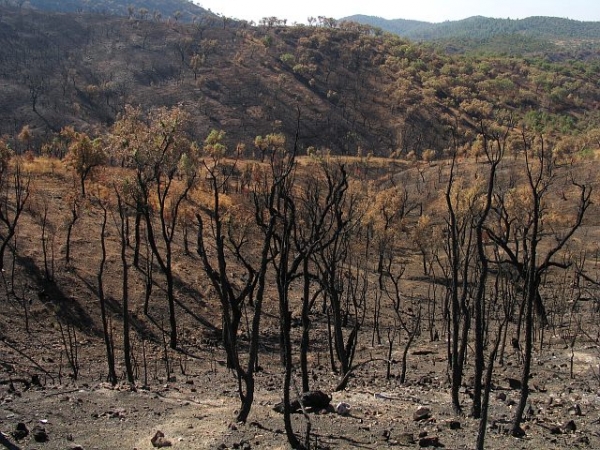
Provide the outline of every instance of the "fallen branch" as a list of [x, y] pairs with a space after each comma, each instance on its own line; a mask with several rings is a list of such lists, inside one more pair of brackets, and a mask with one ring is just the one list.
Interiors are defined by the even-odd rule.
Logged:
[[31, 383], [30, 381], [23, 378], [13, 378], [11, 379], [6, 379], [0, 380], [0, 385], [11, 385], [11, 387], [13, 383], [21, 383], [25, 385], [25, 389], [27, 390], [31, 387]]
[[357, 369], [366, 365], [373, 362], [384, 362], [388, 364], [392, 363], [388, 359], [382, 358], [371, 358], [371, 359], [358, 363], [351, 367], [347, 372], [342, 379], [338, 384], [334, 390], [335, 393], [339, 391], [344, 389], [343, 388], [346, 384], [348, 379], [353, 372]]
[[51, 374], [50, 372], [49, 372], [38, 363], [29, 356], [19, 349], [9, 343], [5, 340], [2, 340], [1, 342], [5, 345], [11, 349], [15, 351], [29, 361], [37, 368], [43, 372], [46, 375], [54, 382], [54, 378]]

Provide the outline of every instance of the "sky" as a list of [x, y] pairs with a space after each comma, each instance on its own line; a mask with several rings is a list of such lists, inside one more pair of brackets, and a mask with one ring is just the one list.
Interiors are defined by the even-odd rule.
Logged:
[[596, 0], [329, 0], [192, 0], [197, 4], [218, 14], [233, 18], [258, 22], [261, 18], [274, 16], [280, 19], [287, 19], [288, 25], [295, 22], [306, 23], [306, 18], [320, 16], [331, 17], [336, 19], [357, 14], [369, 15], [392, 19], [406, 19], [433, 22], [441, 22], [449, 20], [458, 20], [477, 15], [488, 17], [519, 19], [532, 16], [543, 16], [560, 17], [584, 21], [600, 21], [600, 1]]

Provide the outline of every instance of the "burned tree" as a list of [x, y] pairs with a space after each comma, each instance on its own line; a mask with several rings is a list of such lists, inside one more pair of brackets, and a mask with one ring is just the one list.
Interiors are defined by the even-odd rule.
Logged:
[[[231, 217], [224, 200], [223, 187], [228, 181], [228, 173], [221, 170], [228, 149], [222, 142], [224, 133], [213, 130], [205, 140], [203, 151], [206, 158], [203, 164], [206, 171], [210, 200], [201, 207], [203, 214], [197, 212], [196, 217], [198, 225], [197, 242], [197, 251], [202, 261], [203, 268], [219, 300], [221, 308], [223, 341], [227, 357], [227, 366], [233, 370], [237, 378], [241, 407], [237, 415], [237, 421], [246, 422], [254, 399], [254, 375], [258, 361], [258, 352], [266, 270], [269, 260], [269, 248], [275, 222], [275, 216], [271, 216], [260, 222], [263, 233], [263, 240], [259, 261], [253, 260], [247, 247], [249, 246], [251, 229], [248, 224]], [[242, 350], [238, 338], [244, 308], [250, 304], [254, 305], [254, 311], [250, 333], [250, 343], [246, 364], [242, 360]], [[236, 262], [245, 272], [240, 287], [231, 276], [230, 264]], [[275, 180], [266, 192], [266, 208], [270, 211], [279, 181]], [[261, 218], [260, 209], [257, 205], [256, 215]]]
[[[176, 232], [180, 207], [197, 180], [197, 147], [187, 139], [184, 129], [187, 116], [180, 108], [176, 107], [169, 110], [164, 108], [151, 111], [146, 117], [139, 109], [127, 108], [124, 115], [113, 126], [113, 151], [116, 155], [120, 154], [128, 166], [134, 169], [135, 174], [133, 179], [126, 180], [125, 192], [127, 196], [127, 202], [135, 208], [135, 213], [144, 218], [148, 241], [157, 262], [166, 279], [170, 330], [170, 348], [177, 348], [177, 325], [175, 308], [173, 262], [173, 244]], [[159, 232], [154, 231], [158, 220]], [[139, 237], [136, 225], [136, 240]], [[159, 238], [164, 246], [159, 247]], [[140, 248], [137, 241], [136, 248]]]
[[524, 312], [524, 357], [521, 382], [521, 395], [514, 417], [512, 432], [513, 436], [522, 436], [525, 432], [520, 428], [529, 393], [529, 384], [533, 347], [533, 334], [536, 308], [540, 319], [540, 326], [545, 326], [542, 298], [540, 292], [544, 274], [552, 268], [567, 268], [569, 263], [559, 260], [560, 252], [581, 225], [584, 216], [591, 203], [591, 190], [588, 186], [578, 183], [570, 173], [562, 175], [566, 181], [570, 178], [574, 200], [575, 209], [570, 216], [568, 225], [553, 228], [548, 200], [551, 186], [559, 179], [559, 168], [543, 138], [529, 133], [523, 129], [522, 136], [525, 149], [523, 170], [525, 181], [521, 187], [504, 186], [495, 193], [489, 224], [484, 227], [489, 237], [500, 250], [500, 263], [508, 263], [517, 271], [522, 289]]
[[12, 152], [7, 143], [0, 139], [0, 223], [2, 227], [2, 231], [0, 231], [0, 272], [4, 267], [4, 258], [8, 245], [15, 235], [19, 220], [29, 198], [30, 190], [31, 177], [23, 172], [21, 161], [17, 158], [12, 158]]

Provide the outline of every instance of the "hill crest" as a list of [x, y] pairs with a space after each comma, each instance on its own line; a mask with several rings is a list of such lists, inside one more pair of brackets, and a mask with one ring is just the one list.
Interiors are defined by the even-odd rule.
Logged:
[[84, 0], [6, 0], [7, 4], [12, 6], [30, 8], [38, 11], [76, 13], [93, 13], [142, 18], [149, 17], [161, 19], [171, 18], [178, 21], [192, 22], [203, 16], [216, 17], [213, 13], [188, 0], [93, 0], [92, 2]]
[[522, 19], [503, 19], [474, 16], [456, 21], [447, 21], [438, 23], [424, 22], [401, 19], [390, 20], [374, 16], [354, 15], [340, 20], [351, 21], [379, 28], [385, 31], [416, 41], [447, 41], [465, 39], [469, 39], [479, 43], [507, 36], [519, 36], [527, 39], [542, 40], [548, 43], [567, 42], [573, 45], [583, 42], [600, 41], [600, 22], [586, 22], [563, 18], [540, 16], [534, 16]]

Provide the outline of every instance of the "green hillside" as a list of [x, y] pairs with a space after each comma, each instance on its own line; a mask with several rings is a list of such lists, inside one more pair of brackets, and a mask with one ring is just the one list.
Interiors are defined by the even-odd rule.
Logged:
[[357, 15], [342, 19], [380, 28], [385, 31], [416, 41], [427, 42], [435, 42], [448, 48], [463, 51], [507, 53], [512, 54], [522, 54], [540, 52], [560, 52], [566, 50], [593, 48], [600, 40], [600, 22], [585, 22], [553, 17], [532, 17], [518, 20], [489, 18], [477, 16], [457, 21], [448, 21], [441, 23], [434, 23], [411, 21], [401, 19], [389, 20], [377, 17]]

